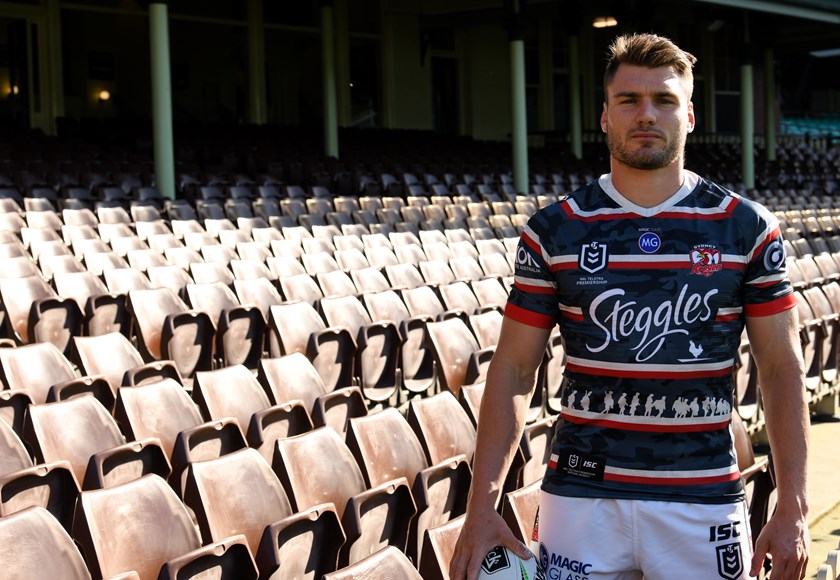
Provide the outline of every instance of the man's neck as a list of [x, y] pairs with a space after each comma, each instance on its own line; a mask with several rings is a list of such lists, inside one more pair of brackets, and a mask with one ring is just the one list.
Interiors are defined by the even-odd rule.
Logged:
[[684, 182], [684, 172], [682, 166], [682, 160], [667, 167], [654, 170], [643, 170], [630, 167], [612, 159], [611, 164], [611, 178], [613, 185], [627, 200], [641, 207], [649, 208], [659, 206], [677, 192]]

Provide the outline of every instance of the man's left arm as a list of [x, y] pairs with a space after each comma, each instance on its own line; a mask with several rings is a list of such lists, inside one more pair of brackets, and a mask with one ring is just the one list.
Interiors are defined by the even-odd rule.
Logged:
[[804, 380], [804, 367], [798, 332], [798, 313], [794, 308], [767, 316], [747, 316], [746, 325], [752, 354], [757, 364], [759, 382], [765, 413], [765, 421], [775, 466], [778, 500], [777, 508], [757, 539], [750, 575], [757, 576], [765, 557], [769, 554], [773, 563], [770, 580], [804, 579], [808, 559], [809, 539], [807, 524], [807, 464], [810, 422]]

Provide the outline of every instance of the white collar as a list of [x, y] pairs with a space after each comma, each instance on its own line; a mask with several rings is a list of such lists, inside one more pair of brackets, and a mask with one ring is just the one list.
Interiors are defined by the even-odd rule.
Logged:
[[683, 172], [684, 177], [683, 182], [678, 190], [672, 195], [659, 205], [652, 207], [642, 207], [632, 202], [619, 192], [613, 184], [610, 173], [601, 175], [598, 181], [602, 190], [621, 207], [630, 212], [647, 217], [650, 217], [662, 212], [669, 210], [693, 191], [699, 182], [700, 178], [696, 173], [685, 169]]

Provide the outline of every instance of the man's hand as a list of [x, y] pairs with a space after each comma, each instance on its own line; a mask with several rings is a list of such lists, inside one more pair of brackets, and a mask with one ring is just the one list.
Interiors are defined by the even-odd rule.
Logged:
[[803, 518], [796, 517], [792, 518], [783, 516], [776, 512], [770, 519], [761, 531], [757, 540], [751, 566], [750, 576], [757, 577], [767, 555], [771, 559], [772, 567], [769, 580], [801, 580], [805, 577], [809, 554], [810, 539], [807, 524]]
[[477, 578], [482, 561], [489, 551], [495, 547], [501, 545], [510, 549], [522, 559], [527, 559], [533, 556], [530, 551], [522, 542], [518, 541], [500, 515], [493, 510], [476, 514], [468, 514], [457, 543], [453, 558], [450, 564], [450, 580], [473, 580]]

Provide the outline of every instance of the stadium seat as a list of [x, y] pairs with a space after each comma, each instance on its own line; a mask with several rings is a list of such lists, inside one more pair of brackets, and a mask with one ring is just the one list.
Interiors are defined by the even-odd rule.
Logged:
[[128, 306], [135, 322], [139, 350], [145, 361], [173, 360], [182, 376], [190, 377], [197, 371], [211, 368], [214, 333], [213, 322], [206, 313], [192, 311], [169, 289], [162, 288], [151, 290], [133, 290], [128, 292]]
[[373, 321], [361, 302], [354, 296], [323, 298], [320, 302], [320, 307], [326, 322], [332, 328], [347, 328], [355, 338], [355, 358], [354, 369], [365, 396], [372, 404], [385, 403], [395, 403], [399, 385], [400, 339], [399, 333], [393, 321]]
[[126, 305], [126, 296], [122, 294], [110, 293], [100, 278], [87, 271], [66, 273], [56, 272], [53, 278], [53, 283], [59, 295], [65, 298], [71, 298], [75, 300], [84, 316], [82, 334], [89, 336], [106, 334], [112, 332], [119, 332], [129, 337], [131, 320]]
[[301, 511], [326, 503], [332, 503], [340, 517], [347, 540], [340, 552], [339, 565], [343, 566], [354, 563], [375, 551], [389, 545], [405, 550], [409, 523], [416, 511], [406, 479], [395, 480], [368, 490], [362, 474], [349, 449], [333, 429], [321, 427], [307, 433], [278, 441], [272, 467], [284, 485], [294, 510]]
[[26, 393], [34, 404], [39, 404], [46, 402], [49, 390], [54, 384], [75, 379], [77, 375], [70, 362], [57, 347], [50, 343], [46, 342], [12, 348], [0, 348], [0, 371], [5, 389]]
[[323, 580], [352, 580], [356, 579], [375, 580], [385, 580], [397, 578], [404, 580], [423, 580], [426, 576], [421, 576], [407, 556], [398, 549], [392, 546], [388, 546], [355, 563], [323, 576]]
[[329, 390], [351, 385], [354, 374], [355, 346], [354, 338], [347, 328], [329, 328], [314, 308], [306, 302], [291, 302], [270, 306], [268, 327], [269, 339], [269, 353], [272, 358], [296, 352], [305, 354], [317, 370]]
[[409, 402], [406, 418], [420, 441], [430, 465], [434, 465], [463, 453], [471, 463], [475, 447], [475, 428], [464, 410], [451, 392], [442, 392], [433, 396], [420, 399], [414, 399]]
[[449, 567], [454, 555], [456, 543], [463, 527], [465, 516], [460, 516], [426, 531], [423, 540], [422, 556], [419, 562], [418, 568], [422, 578], [426, 580], [449, 580]]
[[364, 293], [361, 298], [373, 321], [393, 321], [398, 327], [401, 343], [400, 356], [401, 384], [406, 396], [422, 395], [427, 394], [434, 385], [435, 373], [433, 357], [426, 344], [425, 333], [425, 326], [431, 317], [424, 316], [412, 317], [399, 295], [393, 289], [380, 292]]
[[81, 486], [90, 459], [94, 454], [123, 444], [125, 440], [114, 419], [95, 397], [84, 396], [60, 402], [31, 406], [25, 420], [24, 431], [24, 438], [31, 447], [37, 463], [44, 463], [65, 460], [70, 463], [77, 481]]
[[417, 509], [417, 515], [411, 526], [407, 553], [414, 561], [418, 561], [425, 530], [438, 525], [464, 513], [471, 478], [470, 469], [465, 456], [457, 456], [435, 465], [429, 466], [419, 441], [404, 417], [393, 407], [363, 417], [351, 418], [347, 436], [347, 445], [355, 457], [369, 487], [376, 487], [394, 479], [405, 478], [410, 485]]
[[263, 533], [267, 526], [291, 515], [292, 511], [287, 495], [268, 462], [255, 449], [242, 449], [211, 460], [195, 462], [189, 467], [184, 494], [184, 503], [194, 512], [204, 543], [219, 541], [227, 537], [240, 534], [244, 535], [252, 554], [256, 554]]
[[186, 292], [190, 306], [195, 310], [209, 314], [215, 326], [215, 351], [223, 366], [243, 365], [251, 369], [256, 369], [258, 360], [262, 356], [265, 339], [265, 320], [260, 310], [254, 306], [240, 304], [237, 297], [227, 284], [220, 282], [203, 284], [187, 284]]
[[203, 578], [212, 577], [222, 580], [256, 580], [258, 576], [258, 570], [243, 535], [235, 535], [205, 546], [203, 548], [172, 559], [165, 563], [158, 577], [161, 580], [198, 580]]
[[457, 396], [458, 391], [463, 384], [469, 384], [483, 380], [486, 373], [486, 369], [495, 347], [481, 348], [475, 337], [461, 318], [450, 318], [435, 322], [429, 322], [426, 326], [428, 337], [428, 346], [432, 352], [437, 365], [439, 386], [443, 390], [447, 390]]
[[80, 546], [92, 576], [96, 578], [107, 578], [133, 571], [142, 580], [157, 578], [162, 567], [167, 562], [200, 548], [201, 544], [199, 535], [186, 508], [167, 484], [157, 475], [151, 474], [115, 487], [82, 492], [76, 507], [72, 535]]
[[302, 353], [296, 352], [281, 357], [260, 359], [257, 378], [268, 394], [273, 404], [283, 406], [299, 400], [311, 417], [313, 426], [329, 426], [343, 437], [346, 432], [348, 418], [367, 415], [367, 407], [360, 389], [354, 385], [332, 390], [328, 389], [320, 375], [310, 361]]
[[26, 276], [19, 278], [0, 278], [0, 292], [5, 312], [6, 331], [18, 344], [51, 343], [62, 353], [68, 354], [71, 338], [79, 333], [82, 326], [82, 314], [75, 300], [60, 297], [39, 275]]
[[210, 371], [197, 372], [193, 386], [192, 396], [206, 420], [220, 420], [226, 417], [233, 417], [238, 421], [243, 437], [247, 437], [252, 425], [252, 419], [256, 413], [268, 410], [271, 405], [268, 395], [250, 370], [242, 365], [233, 365]]
[[197, 405], [190, 399], [189, 395], [177, 381], [166, 378], [131, 387], [121, 387], [118, 392], [113, 415], [130, 441], [137, 441], [149, 438], [158, 439], [167, 457], [172, 458], [178, 434], [187, 429], [200, 425], [203, 420]]
[[29, 580], [52, 580], [58, 578], [69, 580], [91, 580], [91, 575], [79, 550], [68, 533], [47, 510], [39, 507], [31, 507], [0, 518], [0, 559], [3, 563], [3, 573], [10, 578], [25, 578]]
[[538, 511], [542, 480], [538, 479], [528, 484], [504, 494], [501, 507], [501, 514], [517, 539], [527, 545], [532, 542], [536, 516]]

